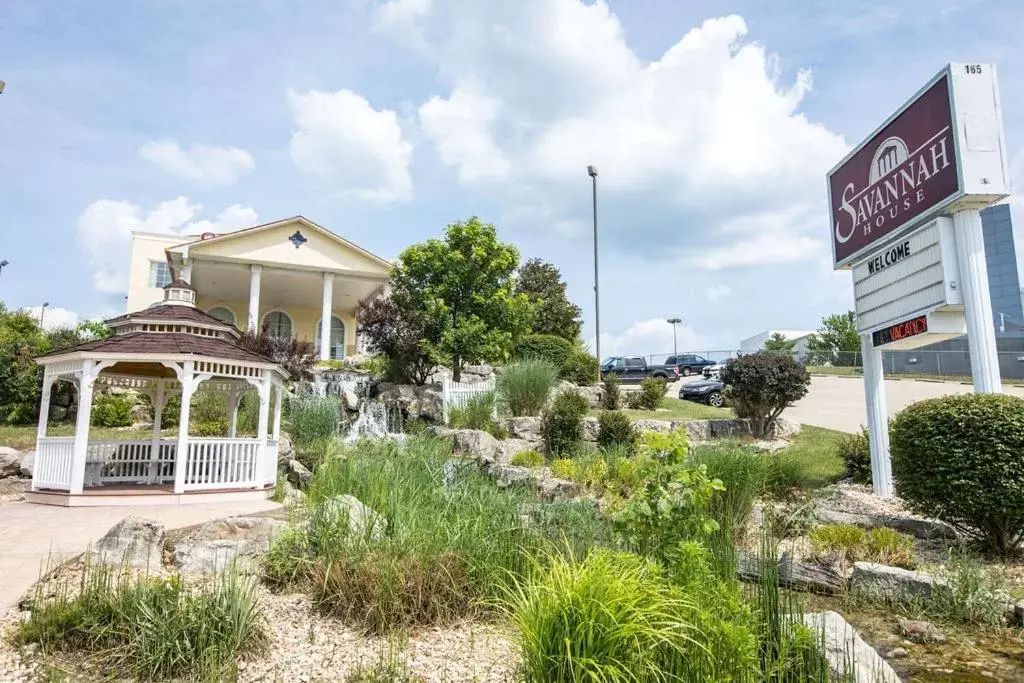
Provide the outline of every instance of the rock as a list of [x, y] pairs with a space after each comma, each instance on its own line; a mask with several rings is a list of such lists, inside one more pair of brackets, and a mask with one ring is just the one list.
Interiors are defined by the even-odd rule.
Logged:
[[304, 503], [306, 496], [305, 492], [294, 487], [287, 480], [283, 480], [279, 485], [284, 487], [284, 492], [282, 496], [282, 505], [286, 508], [290, 508]]
[[898, 624], [899, 635], [915, 643], [942, 643], [946, 641], [946, 636], [929, 621], [911, 620], [900, 618]]
[[634, 424], [637, 432], [655, 432], [666, 433], [672, 431], [674, 426], [673, 422], [662, 420], [647, 419], [637, 420]]
[[558, 501], [571, 499], [577, 497], [580, 493], [580, 486], [574, 482], [552, 476], [544, 476], [537, 483], [537, 493], [543, 499], [549, 501]]
[[587, 416], [582, 419], [582, 435], [584, 441], [593, 442], [597, 441], [599, 430], [599, 422], [597, 417], [591, 416]]
[[359, 407], [360, 399], [353, 389], [349, 388], [345, 388], [341, 393], [341, 397], [343, 400], [343, 404], [348, 411], [358, 411]]
[[109, 529], [92, 550], [94, 558], [104, 564], [120, 566], [125, 565], [153, 572], [161, 571], [165, 532], [164, 525], [157, 521], [132, 515], [124, 518]]
[[497, 480], [498, 488], [505, 488], [517, 485], [528, 485], [532, 487], [538, 475], [533, 469], [526, 467], [522, 467], [510, 465], [500, 465], [496, 464], [488, 469], [488, 474]]
[[144, 425], [151, 425], [153, 421], [153, 417], [149, 406], [141, 403], [135, 403], [131, 408], [130, 414], [133, 426]]
[[370, 508], [353, 496], [346, 494], [341, 494], [333, 497], [325, 501], [315, 513], [316, 524], [327, 524], [334, 525], [347, 524], [350, 533], [358, 536], [365, 537], [372, 541], [380, 540], [386, 532], [387, 526], [387, 520], [384, 516]]
[[751, 435], [751, 429], [749, 421], [744, 419], [732, 419], [728, 420], [708, 420], [710, 436], [714, 438], [722, 438], [738, 436], [747, 436]]
[[674, 421], [672, 424], [673, 429], [685, 428], [691, 441], [708, 441], [712, 437], [710, 422], [707, 420], [689, 420], [687, 421]]
[[287, 461], [292, 459], [295, 451], [290, 437], [287, 433], [281, 432], [278, 442], [278, 459], [279, 463], [287, 463]]
[[494, 368], [490, 365], [486, 364], [468, 365], [463, 365], [460, 381], [466, 383], [485, 381], [491, 377], [494, 373]]
[[0, 479], [12, 477], [20, 477], [22, 469], [22, 454], [18, 451], [9, 447], [0, 447]]
[[1006, 620], [1009, 626], [1018, 626], [1024, 624], [1024, 601], [1020, 601], [1013, 603], [1008, 603], [1007, 607]]
[[922, 573], [875, 563], [863, 562], [855, 562], [851, 579], [851, 589], [871, 597], [896, 602], [904, 602], [917, 598], [929, 598], [935, 585], [945, 585], [945, 580]]
[[24, 478], [32, 478], [34, 471], [34, 464], [36, 457], [36, 451], [30, 451], [23, 454], [21, 464], [20, 476]]
[[302, 463], [294, 459], [287, 461], [286, 470], [286, 477], [293, 485], [302, 490], [307, 487], [312, 478], [312, 473]]
[[592, 386], [577, 386], [576, 388], [587, 400], [591, 409], [602, 408], [604, 396], [604, 390], [602, 385], [594, 385]]
[[781, 417], [777, 418], [772, 428], [764, 436], [766, 438], [774, 440], [781, 439], [787, 440], [792, 438], [800, 432], [802, 424]]
[[480, 430], [458, 429], [451, 432], [453, 443], [453, 453], [471, 457], [481, 462], [488, 463], [494, 460], [497, 448], [497, 441], [490, 433]]
[[400, 385], [388, 383], [380, 383], [377, 388], [379, 399], [386, 404], [399, 406], [404, 417], [417, 417], [420, 412], [420, 402], [419, 387], [412, 385]]
[[58, 422], [66, 420], [68, 416], [69, 410], [67, 406], [51, 404], [49, 408], [48, 417], [50, 422]]
[[419, 417], [434, 423], [441, 423], [443, 420], [443, 398], [441, 386], [437, 385], [425, 385], [420, 388], [419, 413]]
[[839, 614], [833, 611], [828, 611], [821, 613], [812, 613], [804, 615], [803, 622], [810, 628], [821, 633], [827, 659], [833, 674], [845, 680], [850, 680], [859, 683], [900, 683], [900, 679], [888, 663], [858, 635], [855, 629]]
[[[778, 579], [781, 586], [822, 594], [839, 594], [846, 589], [846, 578], [833, 568], [797, 562], [788, 553], [784, 553], [778, 561]], [[755, 583], [759, 582], [763, 571], [763, 561], [755, 554], [741, 549], [737, 554], [737, 572], [741, 580]]]
[[900, 659], [904, 658], [908, 656], [908, 652], [905, 648], [901, 647], [896, 647], [888, 652], [888, 657], [892, 659]]
[[535, 442], [539, 442], [542, 440], [541, 429], [541, 418], [537, 417], [512, 417], [505, 420], [504, 425], [510, 436], [514, 438]]
[[171, 565], [186, 573], [215, 573], [223, 571], [238, 559], [250, 560], [268, 552], [272, 537], [287, 525], [284, 521], [269, 518], [253, 517], [227, 517], [212, 520], [203, 524], [186, 538], [175, 544], [171, 552]]
[[824, 508], [820, 508], [817, 513], [820, 520], [825, 523], [838, 524], [848, 524], [868, 529], [883, 527], [888, 527], [911, 535], [924, 540], [939, 539], [952, 540], [958, 538], [955, 529], [950, 525], [942, 521], [910, 516], [869, 515], [846, 512]]
[[510, 464], [515, 455], [524, 451], [535, 450], [537, 446], [535, 443], [522, 439], [507, 439], [503, 440], [498, 440], [494, 456], [494, 460], [499, 464]]

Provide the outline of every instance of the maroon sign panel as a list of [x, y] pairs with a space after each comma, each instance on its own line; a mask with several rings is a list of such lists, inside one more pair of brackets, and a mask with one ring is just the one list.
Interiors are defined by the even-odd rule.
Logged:
[[945, 73], [938, 81], [831, 173], [828, 178], [831, 209], [833, 251], [836, 266], [843, 265], [855, 254], [922, 217], [932, 208], [959, 193], [959, 177], [949, 92], [949, 77]]

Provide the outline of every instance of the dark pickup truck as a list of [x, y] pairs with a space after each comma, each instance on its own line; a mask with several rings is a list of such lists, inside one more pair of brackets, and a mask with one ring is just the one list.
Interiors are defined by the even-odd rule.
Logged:
[[683, 377], [701, 374], [704, 367], [715, 365], [715, 361], [706, 359], [701, 356], [693, 354], [680, 354], [667, 357], [664, 367], [670, 372], [669, 377], [673, 373]]
[[663, 365], [648, 365], [644, 357], [608, 357], [601, 365], [601, 375], [602, 379], [609, 373], [615, 373], [622, 383], [638, 383], [647, 378], [661, 378], [667, 381], [676, 381], [677, 375], [674, 368]]

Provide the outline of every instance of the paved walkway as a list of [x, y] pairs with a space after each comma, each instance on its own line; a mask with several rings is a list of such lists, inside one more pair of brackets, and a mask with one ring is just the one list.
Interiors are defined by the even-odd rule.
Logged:
[[247, 502], [156, 506], [120, 507], [84, 507], [70, 508], [33, 504], [23, 502], [0, 506], [0, 615], [15, 604], [47, 568], [48, 562], [66, 559], [85, 551], [90, 544], [98, 539], [114, 524], [130, 514], [159, 520], [169, 529], [189, 526], [222, 516], [250, 514], [277, 508], [279, 504], [269, 501], [245, 501]]

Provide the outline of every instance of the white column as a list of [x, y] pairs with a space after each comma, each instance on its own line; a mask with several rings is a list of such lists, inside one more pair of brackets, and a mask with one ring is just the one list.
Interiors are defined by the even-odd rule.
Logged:
[[229, 393], [227, 402], [228, 418], [228, 438], [235, 438], [237, 433], [237, 422], [238, 412], [241, 394], [241, 390], [235, 389]]
[[73, 453], [70, 494], [82, 494], [84, 487], [84, 482], [94, 385], [97, 363], [91, 360], [84, 360], [79, 383], [78, 406]]
[[163, 379], [157, 379], [155, 389], [152, 395], [153, 413], [153, 425], [151, 439], [149, 474], [149, 482], [158, 484], [159, 466], [159, 458], [162, 422], [162, 413], [165, 406], [165, 383]]
[[267, 456], [267, 441], [269, 417], [270, 395], [271, 384], [267, 371], [264, 371], [264, 377], [260, 380], [258, 391], [260, 403], [257, 434], [258, 448], [257, 464], [255, 478], [252, 485], [260, 485], [262, 480], [262, 474], [265, 470], [264, 466]]
[[870, 334], [861, 335], [861, 345], [868, 431], [869, 433], [872, 481], [875, 494], [883, 498], [892, 498], [893, 492], [885, 386], [881, 351], [873, 346]]
[[276, 441], [280, 439], [282, 404], [282, 396], [283, 388], [280, 384], [274, 387], [274, 393], [273, 414], [274, 412], [273, 423], [272, 438]]
[[184, 492], [184, 488], [189, 445], [188, 438], [190, 407], [191, 398], [194, 392], [194, 361], [184, 361], [179, 379], [181, 386], [181, 407], [179, 421], [179, 429], [175, 459], [175, 467], [174, 492], [179, 494]]
[[322, 306], [322, 310], [320, 330], [320, 347], [319, 360], [324, 361], [330, 359], [331, 325], [331, 319], [333, 292], [333, 273], [324, 272], [323, 277]]
[[1001, 393], [1001, 382], [984, 246], [982, 220], [978, 209], [969, 209], [954, 213], [953, 220], [962, 291], [964, 300], [969, 349], [974, 389], [976, 393]]
[[262, 266], [254, 264], [250, 266], [250, 288], [248, 310], [248, 331], [259, 332], [259, 306]]
[[49, 373], [44, 371], [44, 375], [37, 432], [37, 439], [41, 439], [46, 437], [48, 422], [48, 417], [51, 395], [51, 391], [54, 380]]

